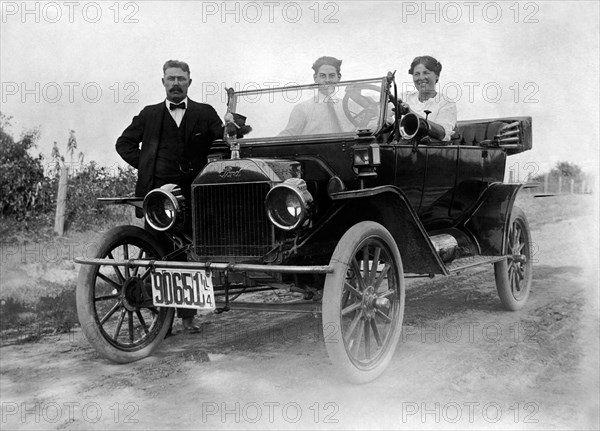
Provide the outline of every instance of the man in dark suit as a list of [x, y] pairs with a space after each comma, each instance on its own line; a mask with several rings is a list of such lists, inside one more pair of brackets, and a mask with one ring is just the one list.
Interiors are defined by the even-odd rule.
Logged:
[[[193, 179], [206, 164], [209, 151], [213, 141], [223, 137], [223, 126], [220, 118], [212, 106], [190, 100], [187, 96], [188, 89], [192, 82], [188, 63], [170, 59], [164, 64], [162, 82], [166, 92], [166, 100], [155, 105], [146, 106], [134, 119], [117, 140], [116, 149], [120, 156], [129, 164], [138, 170], [138, 176], [135, 192], [136, 196], [144, 196], [152, 189], [171, 183], [178, 184], [181, 188], [186, 200], [190, 202], [190, 189]], [[182, 318], [183, 327], [188, 332], [196, 332], [200, 329], [194, 323], [195, 309], [178, 309], [178, 317]], [[136, 207], [136, 213], [140, 218], [143, 214]]]

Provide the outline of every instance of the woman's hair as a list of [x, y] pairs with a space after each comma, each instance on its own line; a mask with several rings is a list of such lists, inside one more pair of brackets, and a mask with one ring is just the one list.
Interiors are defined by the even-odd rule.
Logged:
[[429, 70], [433, 72], [438, 76], [440, 75], [442, 69], [442, 65], [434, 57], [428, 56], [417, 56], [412, 62], [409, 69], [408, 73], [412, 75], [415, 67], [420, 64], [422, 64]]

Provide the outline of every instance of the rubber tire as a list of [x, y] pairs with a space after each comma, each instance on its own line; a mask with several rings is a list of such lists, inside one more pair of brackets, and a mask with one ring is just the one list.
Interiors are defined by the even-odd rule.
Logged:
[[[335, 270], [326, 276], [322, 305], [322, 322], [324, 338], [327, 351], [336, 371], [344, 380], [357, 384], [363, 384], [374, 380], [383, 373], [391, 361], [400, 337], [404, 312], [405, 294], [405, 287], [401, 257], [394, 239], [387, 229], [378, 223], [370, 221], [365, 221], [356, 224], [345, 233], [338, 243], [331, 258], [330, 264]], [[360, 244], [369, 237], [377, 237], [385, 243], [394, 259], [397, 263], [396, 268], [399, 287], [399, 309], [398, 318], [392, 322], [391, 334], [385, 347], [385, 352], [374, 368], [367, 370], [358, 369], [348, 356], [341, 331], [341, 313], [342, 287], [345, 281], [348, 264], [357, 251], [361, 249]]]
[[505, 254], [511, 254], [509, 242], [516, 222], [520, 226], [524, 241], [523, 253], [526, 257], [526, 262], [524, 266], [525, 275], [523, 280], [522, 293], [519, 298], [515, 298], [512, 292], [511, 284], [509, 278], [509, 264], [507, 259], [494, 263], [494, 269], [496, 286], [501, 302], [506, 309], [510, 311], [516, 311], [521, 309], [525, 304], [529, 296], [530, 292], [532, 278], [531, 245], [531, 236], [529, 224], [524, 212], [519, 207], [515, 206], [512, 211], [507, 235], [506, 250]]
[[[100, 265], [92, 265], [82, 264], [79, 273], [76, 295], [77, 311], [82, 330], [90, 344], [105, 358], [118, 363], [127, 363], [136, 361], [149, 356], [158, 348], [170, 327], [173, 320], [175, 308], [168, 308], [164, 318], [154, 337], [141, 347], [134, 350], [122, 350], [116, 347], [105, 338], [95, 311], [94, 290], [96, 275]], [[159, 257], [163, 257], [166, 253], [156, 239], [148, 231], [136, 226], [127, 225], [115, 227], [104, 234], [100, 239], [94, 258], [105, 258], [108, 252], [112, 250], [117, 246], [126, 243], [150, 248]]]

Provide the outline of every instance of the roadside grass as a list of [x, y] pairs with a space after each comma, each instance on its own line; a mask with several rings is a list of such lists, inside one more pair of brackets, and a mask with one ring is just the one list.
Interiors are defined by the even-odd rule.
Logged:
[[590, 194], [568, 194], [544, 197], [534, 197], [534, 192], [521, 192], [517, 197], [515, 204], [521, 207], [527, 216], [530, 226], [533, 229], [545, 224], [558, 222], [564, 220], [571, 219], [583, 216], [595, 215], [595, 219], [598, 220], [598, 196]]
[[76, 285], [79, 268], [74, 262], [75, 257], [83, 255], [94, 247], [103, 232], [120, 224], [140, 223], [125, 213], [107, 220], [100, 220], [86, 231], [68, 230], [62, 238], [53, 233], [53, 229], [47, 223], [27, 226], [12, 220], [0, 219], [0, 290], [0, 345], [36, 340], [44, 335], [70, 331], [78, 325], [75, 298]]

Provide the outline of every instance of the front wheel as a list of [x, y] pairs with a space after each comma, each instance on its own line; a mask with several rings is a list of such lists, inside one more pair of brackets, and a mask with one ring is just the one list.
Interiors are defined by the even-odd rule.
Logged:
[[326, 276], [324, 289], [322, 322], [326, 347], [334, 366], [344, 379], [354, 383], [365, 383], [375, 379], [383, 372], [391, 360], [400, 337], [404, 309], [405, 291], [402, 261], [394, 239], [385, 227], [375, 222], [365, 221], [355, 225], [346, 232], [339, 242], [330, 261], [334, 271]]
[[[151, 297], [150, 268], [133, 266], [125, 267], [106, 265], [82, 265], [79, 273], [76, 297], [78, 317], [83, 331], [90, 344], [104, 357], [117, 363], [126, 363], [138, 360], [148, 356], [158, 347], [164, 338], [173, 319], [175, 309], [154, 307]], [[150, 260], [160, 260], [166, 253], [150, 233], [136, 226], [119, 226], [105, 233], [101, 239], [94, 257], [119, 260], [137, 259]]]
[[518, 207], [514, 207], [512, 211], [510, 223], [507, 238], [506, 253], [508, 258], [494, 264], [495, 278], [498, 294], [503, 305], [507, 310], [514, 311], [521, 309], [529, 296], [532, 277], [531, 233], [527, 219], [523, 211]]

